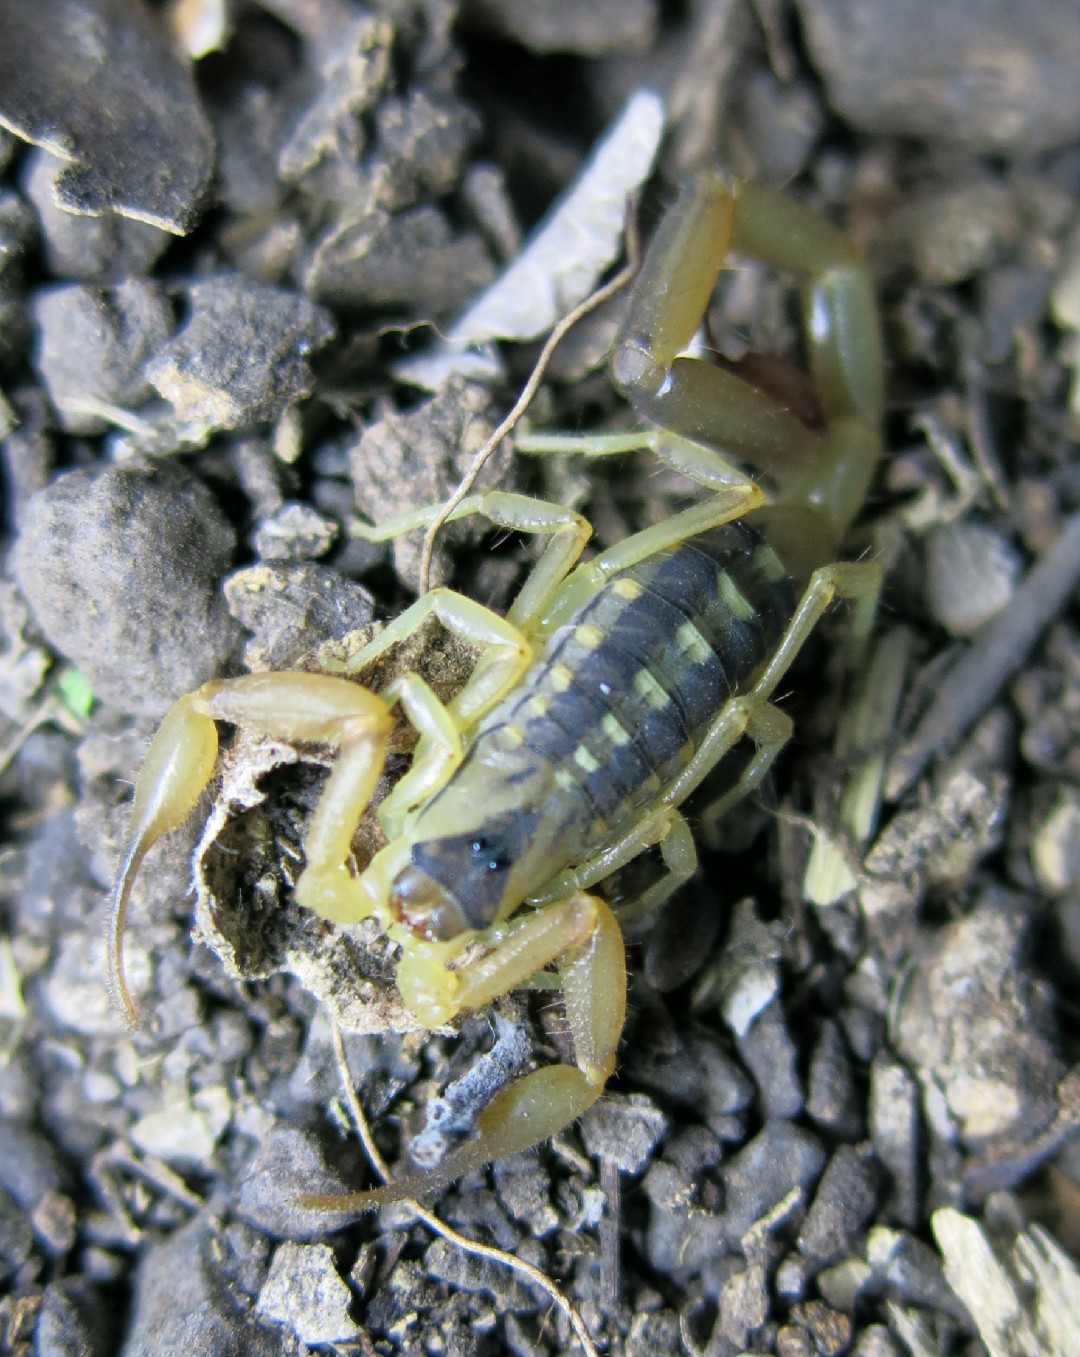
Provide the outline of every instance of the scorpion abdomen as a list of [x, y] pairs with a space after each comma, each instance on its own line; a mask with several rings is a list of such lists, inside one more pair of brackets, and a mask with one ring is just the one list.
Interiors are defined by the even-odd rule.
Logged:
[[682, 772], [728, 698], [740, 690], [773, 649], [795, 607], [791, 580], [765, 541], [744, 523], [730, 523], [645, 559], [617, 573], [550, 639], [519, 690], [488, 716], [472, 743], [477, 758], [489, 742], [521, 746], [550, 765], [565, 804], [566, 846], [580, 834], [582, 845], [624, 823]]

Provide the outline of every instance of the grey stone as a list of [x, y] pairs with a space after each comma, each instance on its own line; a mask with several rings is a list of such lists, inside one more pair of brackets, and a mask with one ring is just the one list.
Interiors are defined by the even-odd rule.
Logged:
[[128, 1336], [120, 1351], [120, 1357], [271, 1357], [279, 1351], [278, 1339], [239, 1310], [216, 1274], [213, 1260], [213, 1241], [221, 1222], [204, 1212], [161, 1243], [149, 1247], [142, 1257], [135, 1280], [134, 1310]]
[[351, 1294], [347, 1285], [338, 1274], [331, 1249], [323, 1244], [301, 1244], [286, 1240], [275, 1251], [268, 1276], [259, 1295], [255, 1312], [261, 1318], [275, 1321], [284, 1326], [306, 1345], [317, 1346], [348, 1342], [359, 1337], [361, 1331], [349, 1313]]
[[179, 55], [164, 26], [151, 11], [117, 0], [38, 0], [30, 7], [17, 0], [3, 0], [1, 25], [5, 34], [0, 50], [0, 114], [5, 125], [25, 140], [62, 154], [69, 162], [56, 179], [57, 200], [67, 211], [94, 216], [113, 211], [182, 234], [194, 224], [212, 171], [214, 144], [197, 96], [190, 64]]
[[31, 499], [15, 551], [15, 574], [49, 643], [84, 672], [96, 696], [126, 711], [158, 717], [172, 702], [218, 672], [235, 645], [236, 629], [216, 588], [232, 553], [235, 537], [208, 490], [175, 467], [160, 465], [152, 469], [86, 468], [67, 473]]
[[173, 329], [172, 314], [163, 287], [145, 280], [129, 279], [108, 290], [74, 283], [38, 291], [32, 304], [37, 333], [35, 363], [65, 430], [86, 434], [103, 433], [110, 423], [99, 408], [108, 405], [126, 411], [135, 410], [154, 394], [144, 374], [147, 361], [164, 343]]
[[656, 1146], [669, 1130], [668, 1118], [644, 1095], [608, 1094], [586, 1113], [581, 1122], [581, 1132], [586, 1148], [591, 1155], [608, 1160], [623, 1172], [638, 1173], [647, 1165]]
[[920, 0], [898, 5], [885, 0], [798, 0], [812, 58], [824, 77], [830, 102], [859, 130], [953, 142], [979, 152], [1038, 151], [1073, 141], [1080, 116], [1080, 84], [1074, 76], [1080, 63], [1080, 28], [1073, 8], [1056, 0], [1029, 0], [1021, 6], [1010, 0], [975, 0], [960, 7]]
[[869, 1150], [842, 1145], [832, 1156], [822, 1177], [799, 1234], [798, 1247], [803, 1254], [821, 1263], [831, 1263], [842, 1257], [851, 1247], [857, 1233], [872, 1216], [878, 1197], [878, 1175], [876, 1162]]
[[297, 292], [253, 282], [233, 274], [217, 274], [188, 288], [189, 319], [146, 369], [149, 380], [174, 407], [180, 423], [204, 437], [217, 430], [235, 429], [273, 420], [290, 405], [313, 390], [314, 380], [308, 356], [331, 340], [335, 326], [328, 312]]

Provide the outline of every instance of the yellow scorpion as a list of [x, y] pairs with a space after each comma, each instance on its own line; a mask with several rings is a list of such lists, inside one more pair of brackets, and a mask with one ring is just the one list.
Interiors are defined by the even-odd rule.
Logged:
[[[146, 754], [135, 792], [130, 846], [114, 892], [110, 954], [113, 992], [128, 1021], [135, 1021], [119, 947], [132, 883], [150, 845], [187, 816], [214, 773], [220, 721], [285, 740], [334, 747], [335, 761], [307, 828], [296, 898], [325, 919], [348, 924], [374, 915], [401, 952], [395, 981], [405, 1004], [423, 1026], [435, 1029], [556, 967], [576, 1062], [539, 1068], [500, 1089], [478, 1116], [474, 1136], [452, 1151], [438, 1169], [442, 1181], [553, 1136], [596, 1102], [614, 1068], [626, 1003], [624, 948], [617, 915], [593, 888], [647, 848], [658, 846], [666, 871], [631, 908], [653, 909], [693, 874], [698, 858], [681, 805], [744, 736], [755, 746], [724, 798], [725, 804], [754, 788], [791, 734], [790, 719], [771, 701], [781, 679], [833, 597], [872, 597], [880, 585], [877, 565], [835, 561], [839, 546], [863, 503], [881, 455], [883, 361], [877, 308], [867, 268], [853, 244], [813, 212], [762, 186], [731, 187], [715, 173], [693, 178], [664, 217], [645, 255], [611, 359], [613, 382], [652, 427], [632, 435], [522, 438], [521, 450], [608, 455], [644, 446], [709, 492], [702, 501], [580, 563], [592, 528], [580, 514], [556, 504], [496, 489], [467, 497], [450, 517], [479, 514], [501, 529], [544, 536], [544, 551], [504, 617], [449, 588], [430, 589], [354, 656], [342, 675], [279, 671], [211, 681], [175, 703]], [[801, 276], [812, 382], [821, 411], [820, 427], [811, 427], [771, 395], [712, 362], [679, 356], [697, 331], [721, 268], [732, 248]], [[446, 704], [413, 672], [375, 693], [354, 678], [432, 617], [479, 653], [468, 681]], [[352, 841], [382, 772], [398, 707], [419, 735], [410, 768], [375, 811], [388, 843], [365, 864], [355, 862]], [[436, 505], [360, 531], [380, 542], [432, 523]], [[764, 489], [738, 469], [747, 466], [764, 479]]]

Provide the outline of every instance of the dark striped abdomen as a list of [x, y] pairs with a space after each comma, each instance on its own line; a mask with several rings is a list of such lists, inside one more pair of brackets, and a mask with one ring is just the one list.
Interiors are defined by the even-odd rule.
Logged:
[[791, 616], [794, 603], [792, 585], [771, 550], [745, 525], [734, 522], [649, 558], [617, 574], [552, 637], [520, 689], [486, 718], [474, 743], [519, 741], [553, 768], [564, 796], [581, 806], [574, 819], [592, 839], [600, 825], [614, 829], [682, 772], [728, 697], [737, 692], [771, 652]]

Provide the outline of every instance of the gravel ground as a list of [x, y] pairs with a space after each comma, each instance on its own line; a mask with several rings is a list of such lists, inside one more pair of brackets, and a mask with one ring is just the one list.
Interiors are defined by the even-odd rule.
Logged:
[[[572, 1352], [801, 1357], [1067, 1357], [1080, 1334], [1080, 1084], [1076, 989], [1080, 976], [1080, 338], [1080, 34], [1074, 8], [1051, 0], [940, 5], [927, 0], [375, 0], [176, 0], [0, 0], [0, 434], [6, 519], [0, 621], [0, 1353], [79, 1357], [332, 1352], [468, 1357]], [[888, 564], [885, 598], [864, 667], [871, 733], [854, 759], [840, 674], [851, 610], [830, 615], [779, 694], [798, 731], [760, 795], [699, 832], [700, 872], [657, 916], [627, 929], [631, 1003], [617, 1071], [603, 1100], [549, 1144], [464, 1178], [427, 1203], [455, 1237], [402, 1201], [358, 1217], [300, 1201], [375, 1185], [340, 1077], [343, 1064], [383, 1155], [396, 1164], [430, 1107], [459, 1106], [475, 1083], [569, 1054], [558, 998], [518, 993], [442, 1034], [418, 1032], [393, 988], [394, 954], [373, 926], [333, 929], [294, 902], [303, 827], [330, 763], [326, 751], [237, 733], [197, 814], [151, 853], [136, 884], [125, 950], [140, 1026], [129, 1034], [107, 998], [104, 935], [135, 775], [154, 725], [177, 698], [212, 676], [322, 665], [355, 649], [415, 596], [421, 555], [416, 537], [383, 548], [350, 536], [350, 526], [447, 497], [513, 401], [538, 351], [534, 341], [492, 347], [429, 393], [403, 383], [496, 278], [634, 91], [656, 90], [667, 113], [657, 169], [610, 191], [617, 223], [629, 191], [646, 232], [685, 173], [703, 165], [780, 186], [851, 232], [875, 271], [886, 329], [889, 455], [851, 548]], [[481, 480], [582, 505], [605, 544], [671, 512], [686, 490], [644, 454], [597, 466], [536, 465], [502, 445]], [[529, 418], [556, 429], [632, 427], [602, 369], [618, 303], [586, 319], [561, 348]], [[727, 356], [800, 357], [790, 281], [742, 259], [717, 288], [707, 339]], [[441, 536], [432, 576], [503, 607], [528, 564], [528, 545], [458, 524]], [[431, 628], [374, 677], [415, 668], [444, 696], [461, 686], [472, 656]], [[551, 328], [530, 313], [505, 316], [495, 338]], [[627, 894], [657, 865], [647, 860], [614, 885]], [[356, 855], [377, 846], [365, 822]]]

